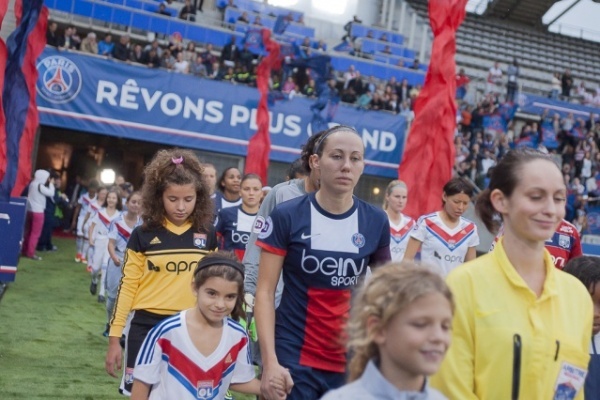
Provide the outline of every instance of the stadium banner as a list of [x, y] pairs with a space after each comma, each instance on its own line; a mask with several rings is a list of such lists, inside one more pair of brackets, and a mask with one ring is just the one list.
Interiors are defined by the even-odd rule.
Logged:
[[600, 204], [595, 203], [589, 204], [587, 211], [587, 228], [584, 233], [594, 235], [600, 235]]
[[[94, 133], [243, 156], [247, 155], [248, 140], [257, 132], [256, 117], [260, 94], [257, 89], [118, 62], [98, 57], [46, 48], [38, 62], [37, 101], [41, 124]], [[404, 117], [378, 111], [368, 111], [337, 104], [326, 107], [318, 113], [310, 109], [316, 100], [296, 97], [292, 100], [282, 99], [270, 104], [271, 161], [290, 162], [299, 157], [301, 147], [312, 133], [311, 126], [333, 126], [341, 124], [355, 127], [362, 137], [366, 147], [366, 162], [365, 173], [393, 178], [397, 178], [397, 168], [403, 152], [406, 124]]]
[[542, 138], [544, 146], [548, 149], [555, 149], [559, 147], [559, 143], [557, 139], [556, 134], [553, 123], [545, 121], [541, 123], [542, 134]]
[[559, 114], [562, 119], [569, 114], [573, 114], [575, 119], [583, 118], [586, 121], [593, 112], [596, 116], [600, 113], [600, 109], [589, 106], [558, 100], [554, 100], [546, 97], [535, 95], [520, 93], [517, 102], [521, 113], [540, 115], [547, 109], [551, 114]]

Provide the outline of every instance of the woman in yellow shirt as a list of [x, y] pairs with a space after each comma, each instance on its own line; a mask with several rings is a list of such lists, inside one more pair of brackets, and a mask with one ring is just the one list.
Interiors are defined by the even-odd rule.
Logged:
[[476, 206], [478, 213], [488, 228], [493, 231], [501, 221], [505, 230], [503, 238], [493, 251], [452, 271], [447, 280], [456, 300], [452, 344], [439, 372], [432, 380], [432, 385], [452, 400], [486, 399], [582, 399], [584, 382], [589, 358], [588, 350], [592, 329], [593, 310], [589, 295], [579, 281], [554, 267], [550, 255], [544, 248], [545, 240], [551, 237], [565, 213], [566, 189], [559, 169], [549, 156], [531, 149], [520, 149], [509, 152], [492, 172], [489, 188], [480, 194]]

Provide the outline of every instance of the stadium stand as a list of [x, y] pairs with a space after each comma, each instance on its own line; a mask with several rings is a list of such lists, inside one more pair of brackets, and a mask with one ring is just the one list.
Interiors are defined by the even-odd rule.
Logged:
[[[464, 67], [468, 75], [482, 81], [486, 79], [490, 67], [497, 61], [505, 65], [511, 63], [514, 58], [518, 59], [520, 67], [520, 81], [524, 91], [540, 94], [550, 94], [552, 75], [557, 72], [561, 73], [569, 68], [574, 78], [579, 81], [585, 81], [588, 87], [597, 87], [600, 83], [600, 43], [593, 42], [549, 32], [541, 24], [541, 17], [553, 2], [539, 1], [508, 2], [512, 5], [517, 5], [511, 13], [503, 12], [502, 2], [494, 1], [489, 4], [487, 13], [483, 17], [469, 12], [457, 34], [457, 63], [459, 67]], [[409, 5], [425, 20], [427, 20], [427, 0], [408, 0]]]

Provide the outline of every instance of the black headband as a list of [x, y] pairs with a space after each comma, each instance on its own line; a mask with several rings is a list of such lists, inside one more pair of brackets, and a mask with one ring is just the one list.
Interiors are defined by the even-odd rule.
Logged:
[[353, 128], [349, 126], [343, 125], [338, 125], [326, 131], [325, 132], [316, 145], [313, 154], [318, 154], [318, 152], [323, 143], [327, 138], [329, 136], [333, 133], [344, 130], [348, 130], [358, 135], [358, 132]]
[[200, 271], [211, 266], [220, 265], [225, 265], [233, 268], [240, 272], [244, 277], [244, 267], [241, 263], [222, 256], [213, 256], [207, 257], [202, 259], [198, 264], [194, 272], [194, 276]]

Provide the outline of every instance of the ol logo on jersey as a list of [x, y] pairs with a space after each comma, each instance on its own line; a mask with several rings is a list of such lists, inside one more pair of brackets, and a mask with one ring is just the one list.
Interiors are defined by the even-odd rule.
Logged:
[[213, 397], [213, 381], [211, 380], [207, 380], [205, 381], [198, 381], [197, 384], [197, 398], [200, 399], [208, 399]]
[[207, 241], [207, 236], [206, 234], [194, 233], [193, 240], [193, 242], [194, 246], [200, 249], [204, 249], [206, 247]]
[[74, 99], [78, 94], [82, 87], [82, 79], [80, 69], [70, 60], [61, 56], [49, 56], [41, 60], [37, 65], [37, 69], [39, 73], [38, 79], [36, 85], [37, 91], [40, 96], [51, 103], [60, 104], [66, 103]]

